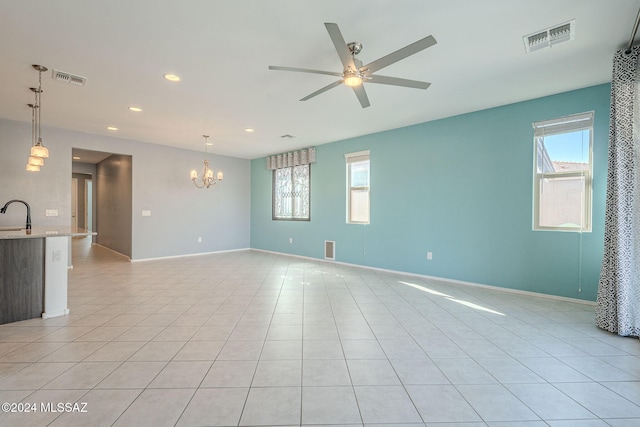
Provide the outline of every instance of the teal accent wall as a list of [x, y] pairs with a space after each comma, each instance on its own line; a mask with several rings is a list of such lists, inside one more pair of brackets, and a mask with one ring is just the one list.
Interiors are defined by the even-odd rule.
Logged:
[[[271, 172], [266, 169], [266, 158], [256, 159], [251, 162], [251, 248], [323, 259], [324, 240], [335, 240], [335, 261], [527, 291], [595, 301], [603, 252], [603, 240], [610, 96], [610, 84], [605, 84], [583, 89], [318, 146], [315, 163], [311, 166], [311, 222], [275, 221], [271, 218]], [[593, 213], [592, 233], [532, 231], [533, 154], [533, 122], [594, 110], [594, 134]], [[367, 225], [346, 224], [346, 171], [344, 154], [370, 149], [371, 167], [371, 223]], [[433, 252], [433, 260], [426, 260], [427, 251]]]

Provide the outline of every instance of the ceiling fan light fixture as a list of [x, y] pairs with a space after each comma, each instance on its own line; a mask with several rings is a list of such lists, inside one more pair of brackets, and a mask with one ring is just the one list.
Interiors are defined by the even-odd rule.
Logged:
[[345, 85], [351, 87], [355, 87], [360, 86], [363, 82], [363, 77], [361, 73], [357, 72], [353, 72], [349, 71], [350, 72], [345, 72], [343, 81]]

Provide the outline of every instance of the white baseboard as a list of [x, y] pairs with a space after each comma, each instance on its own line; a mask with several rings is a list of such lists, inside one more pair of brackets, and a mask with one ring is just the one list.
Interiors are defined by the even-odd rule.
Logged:
[[206, 252], [178, 255], [159, 257], [146, 258], [134, 259], [130, 259], [130, 262], [134, 263], [137, 262], [141, 262], [171, 259], [189, 257], [207, 255], [225, 253], [243, 251], [252, 250], [249, 248], [241, 248], [239, 249], [234, 249]]
[[43, 312], [42, 314], [42, 318], [45, 319], [56, 317], [64, 316], [69, 314], [70, 312], [68, 308], [66, 309], [55, 312]]
[[478, 283], [447, 278], [414, 273], [368, 266], [310, 257], [273, 251], [251, 248], [251, 250], [256, 251], [311, 260], [319, 262], [323, 262], [348, 266], [390, 273], [399, 274], [426, 279], [434, 280], [473, 287], [518, 294], [545, 298], [554, 300], [558, 300], [595, 306], [596, 302], [592, 301], [535, 292]]

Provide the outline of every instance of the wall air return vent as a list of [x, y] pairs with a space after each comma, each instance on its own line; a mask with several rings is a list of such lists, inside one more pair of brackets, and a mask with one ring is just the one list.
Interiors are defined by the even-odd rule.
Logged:
[[62, 71], [53, 69], [53, 73], [52, 78], [55, 80], [66, 83], [81, 86], [85, 86], [87, 79], [84, 77], [76, 75]]
[[543, 30], [534, 33], [523, 37], [526, 52], [528, 53], [545, 48], [574, 39], [575, 35], [575, 20], [574, 20]]
[[324, 243], [324, 258], [328, 260], [335, 260], [335, 241], [331, 241], [325, 240]]

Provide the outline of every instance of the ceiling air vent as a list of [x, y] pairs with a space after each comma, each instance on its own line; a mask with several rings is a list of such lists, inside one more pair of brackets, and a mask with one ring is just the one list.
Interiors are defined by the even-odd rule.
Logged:
[[523, 37], [526, 52], [529, 53], [544, 48], [550, 47], [557, 44], [568, 41], [573, 40], [575, 36], [575, 20], [573, 20], [568, 22], [543, 30], [537, 32]]
[[84, 77], [68, 73], [63, 71], [57, 70], [53, 70], [52, 78], [58, 81], [66, 83], [81, 86], [85, 86], [87, 79]]

